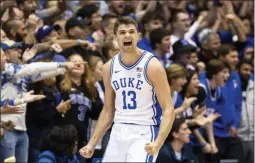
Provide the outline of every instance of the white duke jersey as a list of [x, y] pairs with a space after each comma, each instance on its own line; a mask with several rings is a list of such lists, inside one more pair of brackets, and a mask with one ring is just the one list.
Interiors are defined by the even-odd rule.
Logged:
[[134, 65], [130, 66], [125, 66], [121, 61], [120, 53], [112, 58], [111, 67], [111, 84], [114, 90], [116, 95], [115, 102], [115, 109], [116, 109], [115, 113], [114, 122], [117, 123], [129, 123], [143, 125], [160, 125], [160, 118], [162, 114], [162, 111], [156, 96], [153, 85], [149, 81], [146, 74], [147, 67], [149, 62], [150, 62], [151, 58], [156, 57], [151, 53], [144, 51], [140, 57]]

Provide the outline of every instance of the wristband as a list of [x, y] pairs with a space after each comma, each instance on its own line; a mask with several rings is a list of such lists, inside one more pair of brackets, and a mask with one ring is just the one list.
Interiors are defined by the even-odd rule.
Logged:
[[62, 68], [63, 67], [62, 63], [57, 63], [57, 68]]
[[21, 104], [24, 104], [25, 102], [23, 98], [21, 98]]
[[79, 38], [77, 41], [78, 46], [79, 45], [81, 45], [81, 40]]

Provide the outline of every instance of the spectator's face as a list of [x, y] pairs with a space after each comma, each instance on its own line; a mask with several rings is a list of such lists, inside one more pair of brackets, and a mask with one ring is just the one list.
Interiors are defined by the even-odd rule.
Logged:
[[164, 53], [168, 53], [169, 52], [170, 44], [170, 36], [167, 36], [163, 37], [163, 38], [161, 42], [160, 48], [162, 49]]
[[237, 65], [239, 61], [238, 56], [238, 52], [236, 51], [231, 51], [230, 53], [226, 55], [224, 60], [228, 63], [232, 70], [235, 70], [236, 66]]
[[198, 94], [199, 86], [199, 82], [198, 75], [195, 73], [192, 77], [187, 89], [188, 92], [192, 95], [197, 95]]
[[196, 67], [198, 60], [197, 54], [198, 53], [195, 52], [191, 53], [190, 60], [190, 64], [194, 66], [195, 67]]
[[74, 55], [70, 57], [69, 61], [71, 62], [78, 63], [82, 63], [78, 65], [80, 66], [78, 66], [74, 68], [69, 72], [70, 76], [74, 77], [78, 77], [79, 78], [83, 75], [85, 71], [85, 67], [84, 64], [82, 64], [84, 61], [82, 57], [78, 55]]
[[159, 20], [154, 20], [150, 21], [148, 24], [145, 24], [145, 29], [149, 32], [150, 32], [155, 29], [162, 28], [163, 26], [161, 21]]
[[181, 30], [186, 33], [189, 29], [190, 25], [190, 21], [189, 17], [187, 13], [180, 13], [177, 15], [177, 19], [175, 23], [173, 24], [175, 24], [175, 28]]
[[24, 22], [25, 21], [24, 16], [24, 12], [18, 8], [14, 7], [16, 8], [13, 8], [14, 16], [13, 14], [13, 19], [15, 19], [20, 20]]
[[93, 70], [93, 75], [96, 81], [102, 81], [102, 75], [103, 61], [98, 61], [96, 65], [94, 72]]
[[77, 26], [73, 27], [73, 28], [69, 30], [69, 35], [71, 36], [75, 39], [84, 39], [84, 38], [86, 35], [86, 30], [81, 27]]
[[110, 50], [109, 48], [108, 56], [109, 54], [109, 58], [111, 58], [117, 54], [118, 52], [119, 54], [120, 48], [119, 50], [119, 46], [117, 42], [118, 41], [113, 40], [113, 46]]
[[191, 52], [187, 52], [182, 54], [181, 53], [179, 60], [180, 63], [185, 66], [189, 64], [190, 64], [190, 62]]
[[219, 86], [224, 86], [225, 82], [224, 83], [225, 79], [226, 77], [227, 79], [227, 73], [223, 73], [225, 72], [223, 71], [224, 69], [222, 71], [218, 72], [215, 76], [216, 85]]
[[14, 49], [10, 49], [6, 50], [6, 54], [8, 62], [16, 64], [21, 64], [21, 58], [22, 50], [18, 48], [12, 48]]
[[245, 28], [243, 30], [247, 36], [251, 31], [251, 25], [249, 20], [247, 19], [245, 19], [242, 21]]
[[124, 1], [122, 0], [118, 0], [120, 1], [109, 1], [108, 4], [109, 2], [109, 6], [113, 11], [113, 12], [119, 15], [122, 15], [124, 11]]
[[34, 13], [36, 9], [37, 5], [35, 0], [25, 0], [24, 5], [24, 11], [25, 11], [30, 14]]
[[42, 39], [42, 42], [54, 41], [58, 39], [59, 37], [58, 33], [54, 30], [52, 30], [49, 34]]
[[59, 25], [60, 27], [61, 28], [57, 30], [57, 32], [59, 36], [60, 39], [64, 39], [68, 37], [67, 36], [65, 30], [65, 25], [66, 21], [64, 20], [59, 20], [61, 21], [57, 21], [53, 24], [55, 25]]
[[181, 92], [181, 91], [183, 87], [186, 83], [187, 82], [186, 77], [179, 77], [175, 79], [171, 79], [171, 85], [170, 85], [173, 90], [174, 91]]
[[121, 24], [118, 28], [116, 34], [116, 38], [120, 48], [124, 52], [130, 52], [137, 48], [137, 43], [139, 40], [139, 36], [136, 26], [132, 24]]
[[17, 23], [16, 26], [17, 30], [16, 28], [16, 34], [23, 38], [24, 39], [26, 37], [27, 33], [27, 28], [26, 30], [24, 22], [20, 21], [15, 22]]
[[91, 21], [91, 28], [95, 31], [99, 29], [101, 27], [102, 17], [99, 12], [99, 9], [96, 13], [92, 14]]
[[217, 54], [217, 50], [220, 48], [221, 44], [220, 38], [218, 34], [214, 34], [210, 35], [208, 39], [209, 39], [208, 42], [208, 43], [205, 47], [206, 50], [210, 51], [215, 55]]
[[224, 68], [223, 70], [224, 82], [225, 84], [230, 76], [230, 70], [228, 68]]
[[1, 42], [3, 42], [10, 39], [7, 38], [7, 37], [5, 32], [1, 29]]
[[240, 77], [241, 77], [247, 81], [250, 79], [250, 76], [253, 70], [253, 67], [249, 64], [242, 64], [242, 66], [240, 68], [239, 73]]
[[4, 71], [5, 69], [6, 59], [6, 55], [3, 51], [1, 47], [1, 61], [0, 59], [1, 63], [1, 71]]
[[106, 35], [111, 36], [109, 35], [113, 35], [114, 26], [115, 22], [117, 19], [118, 18], [112, 18], [109, 20], [109, 24], [108, 25], [104, 27], [104, 29], [106, 33]]
[[185, 144], [190, 142], [190, 136], [191, 132], [186, 123], [183, 123], [180, 127], [179, 131], [177, 132], [172, 133], [174, 134], [174, 135], [175, 140], [181, 141], [180, 142]]
[[243, 55], [243, 60], [248, 61], [253, 61], [254, 55], [254, 49], [251, 47], [247, 48], [246, 48]]

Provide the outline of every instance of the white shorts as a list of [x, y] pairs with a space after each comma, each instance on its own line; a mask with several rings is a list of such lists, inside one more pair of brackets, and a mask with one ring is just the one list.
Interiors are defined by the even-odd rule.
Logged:
[[145, 150], [145, 145], [155, 140], [158, 134], [159, 127], [155, 126], [147, 126], [132, 124], [127, 124], [115, 123], [113, 126], [109, 142], [104, 155], [103, 162], [155, 162], [158, 155], [151, 157]]

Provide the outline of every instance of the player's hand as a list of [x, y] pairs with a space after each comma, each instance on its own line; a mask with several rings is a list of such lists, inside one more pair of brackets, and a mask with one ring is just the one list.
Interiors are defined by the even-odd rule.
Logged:
[[95, 149], [96, 148], [91, 147], [93, 146], [87, 145], [86, 146], [82, 148], [79, 150], [80, 154], [81, 155], [86, 158], [91, 158], [93, 156]]
[[161, 147], [161, 146], [154, 141], [155, 142], [147, 143], [145, 146], [145, 150], [148, 154], [152, 156], [156, 155], [159, 151]]

